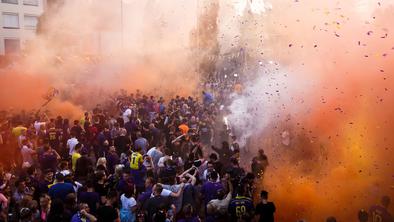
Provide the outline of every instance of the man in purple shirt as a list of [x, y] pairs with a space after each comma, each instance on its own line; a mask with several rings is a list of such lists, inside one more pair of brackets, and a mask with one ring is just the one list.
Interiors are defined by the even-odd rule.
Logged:
[[374, 221], [383, 222], [393, 222], [394, 220], [392, 216], [388, 211], [388, 208], [390, 204], [390, 197], [386, 196], [383, 196], [381, 200], [381, 205], [375, 205], [370, 208], [369, 213], [371, 220], [371, 221], [376, 222]]
[[217, 194], [219, 190], [223, 189], [223, 184], [222, 186], [221, 182], [216, 182], [218, 178], [218, 175], [216, 171], [212, 171], [209, 175], [208, 181], [204, 183], [201, 189], [201, 193], [202, 193], [205, 205], [207, 205], [208, 202], [214, 199], [218, 199]]

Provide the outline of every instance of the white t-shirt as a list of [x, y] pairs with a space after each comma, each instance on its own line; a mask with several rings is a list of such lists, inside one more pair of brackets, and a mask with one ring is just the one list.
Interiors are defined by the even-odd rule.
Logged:
[[23, 162], [27, 162], [31, 165], [33, 165], [33, 160], [32, 155], [34, 152], [34, 150], [33, 150], [27, 146], [25, 144], [23, 147], [22, 145], [21, 153], [23, 161]]
[[172, 157], [170, 156], [166, 156], [168, 155], [161, 157], [159, 160], [157, 165], [159, 166], [157, 167], [165, 167], [164, 164], [168, 159], [172, 159]]
[[120, 199], [121, 201], [122, 209], [124, 209], [128, 210], [137, 205], [137, 204], [136, 200], [132, 197], [128, 198], [124, 195], [126, 194], [122, 194]]
[[158, 149], [156, 147], [152, 147], [147, 153], [147, 155], [151, 157], [153, 162], [156, 168], [156, 165], [157, 167], [159, 161], [162, 156], [163, 158], [163, 153]]
[[[163, 189], [161, 193], [161, 196], [165, 197], [169, 197], [171, 195], [172, 191], [171, 190]], [[150, 198], [154, 197], [153, 192], [152, 193], [150, 197], [152, 197]]]
[[34, 127], [36, 131], [36, 135], [40, 130], [41, 126], [45, 125], [43, 126], [45, 126], [46, 123], [45, 122], [41, 122], [35, 121], [34, 123]]
[[69, 149], [69, 155], [72, 155], [74, 151], [75, 146], [80, 142], [75, 138], [71, 138], [67, 140], [67, 146]]
[[215, 210], [219, 211], [222, 215], [226, 214], [228, 210], [228, 207], [232, 197], [231, 192], [229, 192], [226, 197], [227, 198], [221, 199], [223, 200], [215, 199], [211, 200], [208, 204], [211, 204], [215, 209]]
[[133, 111], [129, 108], [127, 109], [126, 109], [122, 115], [124, 122], [125, 123], [129, 122], [130, 121], [129, 117], [131, 116], [132, 112]]

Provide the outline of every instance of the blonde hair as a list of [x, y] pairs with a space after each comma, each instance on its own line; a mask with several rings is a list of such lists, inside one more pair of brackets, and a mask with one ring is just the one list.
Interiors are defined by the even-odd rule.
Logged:
[[100, 157], [97, 161], [96, 167], [100, 165], [102, 165], [106, 167], [106, 158], [104, 157]]

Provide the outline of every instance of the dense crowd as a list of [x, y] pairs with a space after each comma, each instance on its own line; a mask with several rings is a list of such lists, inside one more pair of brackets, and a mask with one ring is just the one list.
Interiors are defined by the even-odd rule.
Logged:
[[156, 221], [234, 221], [241, 220], [248, 221], [255, 217], [255, 212], [263, 215], [260, 221], [271, 221], [275, 207], [271, 202], [267, 203], [268, 193], [262, 191], [263, 202], [255, 207], [253, 202], [254, 182], [267, 163], [266, 157], [262, 151], [255, 161], [252, 167], [256, 174], [246, 172], [239, 164], [240, 152], [235, 135], [223, 141], [219, 147], [215, 147], [213, 142], [220, 117], [220, 106], [210, 93], [203, 92], [202, 101], [191, 97], [176, 97], [166, 102], [163, 98], [143, 95], [142, 93], [128, 94], [122, 92], [116, 99], [111, 108], [116, 107], [114, 113], [110, 108], [98, 105], [90, 112], [86, 112], [81, 119], [71, 121], [60, 116], [49, 118], [43, 113], [35, 112], [24, 112], [16, 114], [1, 112], [1, 146], [3, 155], [1, 159], [4, 164], [0, 168], [0, 183], [1, 221], [8, 221]]
[[[98, 105], [91, 111], [85, 113], [81, 119], [71, 121], [61, 116], [50, 118], [43, 112], [22, 112], [17, 114], [5, 111], [0, 113], [1, 132], [0, 137], [1, 154], [0, 179], [0, 221], [63, 221], [82, 222], [137, 221], [160, 222], [175, 221], [186, 222], [209, 221], [251, 221], [274, 222], [275, 204], [268, 200], [268, 192], [262, 190], [257, 193], [255, 182], [262, 177], [268, 164], [267, 157], [261, 148], [253, 159], [249, 171], [240, 165], [240, 149], [236, 137], [225, 130], [221, 133], [217, 129], [222, 127], [221, 107], [210, 93], [204, 92], [201, 101], [195, 98], [178, 96], [166, 102], [162, 97], [146, 96], [138, 91], [134, 94], [120, 93], [110, 106]], [[375, 209], [386, 212], [390, 199], [385, 197], [382, 203], [383, 207]], [[360, 210], [359, 221], [368, 221], [368, 213]], [[335, 218], [331, 217], [326, 221], [335, 222]], [[219, 137], [220, 146], [216, 146]]]

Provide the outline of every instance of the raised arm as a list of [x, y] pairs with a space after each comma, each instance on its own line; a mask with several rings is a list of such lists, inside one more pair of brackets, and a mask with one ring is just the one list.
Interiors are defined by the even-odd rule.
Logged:
[[197, 168], [194, 166], [192, 166], [192, 167], [183, 172], [180, 176], [179, 174], [179, 177], [183, 177], [191, 171], [192, 170]]
[[184, 186], [183, 182], [181, 185], [181, 188], [177, 191], [179, 192], [173, 193], [175, 192], [171, 192], [170, 196], [176, 198], [181, 196], [183, 192]]
[[189, 182], [194, 186], [196, 182], [196, 177], [195, 176], [188, 173], [185, 175], [188, 176], [191, 181]]

